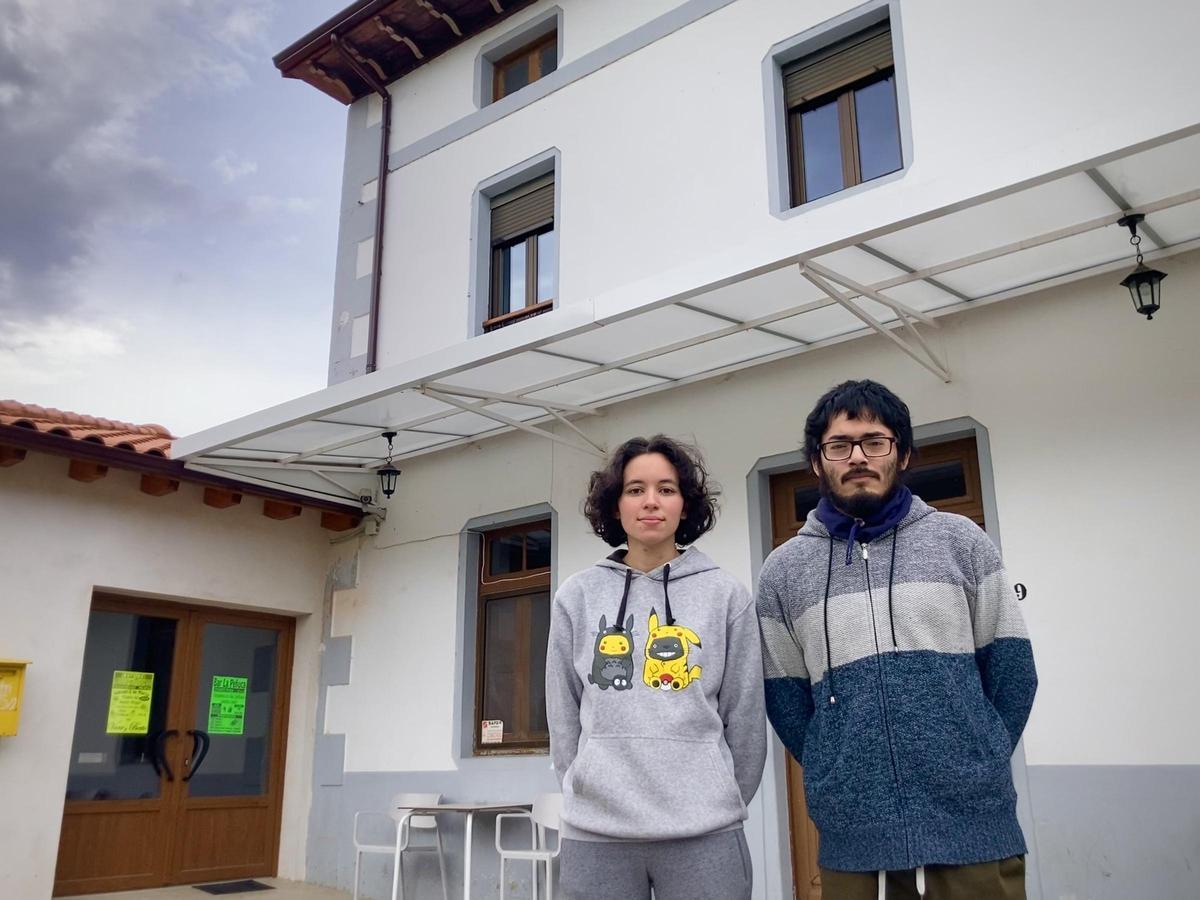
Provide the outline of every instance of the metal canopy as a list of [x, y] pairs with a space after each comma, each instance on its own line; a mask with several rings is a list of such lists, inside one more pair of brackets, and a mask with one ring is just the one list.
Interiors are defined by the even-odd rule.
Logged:
[[942, 315], [1130, 265], [1132, 256], [1124, 229], [1110, 228], [1126, 211], [1146, 214], [1143, 249], [1148, 259], [1200, 246], [1200, 127], [1183, 136], [933, 214], [878, 229], [834, 247], [812, 250], [720, 283], [669, 296], [596, 304], [570, 304], [534, 319], [329, 388], [179, 440], [173, 450], [189, 467], [357, 505], [359, 495], [373, 493], [386, 448], [381, 433], [395, 430], [394, 459], [399, 461], [519, 429], [596, 456], [605, 452], [579, 426], [611, 404], [873, 333], [881, 333], [934, 377], [949, 382], [953, 374], [929, 338]]

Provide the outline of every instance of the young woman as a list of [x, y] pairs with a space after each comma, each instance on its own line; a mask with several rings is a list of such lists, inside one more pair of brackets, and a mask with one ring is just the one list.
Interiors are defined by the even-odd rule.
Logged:
[[696, 450], [662, 436], [629, 439], [591, 479], [585, 512], [594, 532], [613, 547], [626, 546], [565, 581], [553, 603], [546, 671], [546, 693], [553, 762], [564, 793], [560, 879], [569, 900], [649, 900], [652, 886], [657, 900], [749, 900], [752, 868], [742, 828], [747, 806], [758, 787], [765, 759], [765, 719], [758, 623], [750, 593], [691, 544], [715, 525], [715, 493]]

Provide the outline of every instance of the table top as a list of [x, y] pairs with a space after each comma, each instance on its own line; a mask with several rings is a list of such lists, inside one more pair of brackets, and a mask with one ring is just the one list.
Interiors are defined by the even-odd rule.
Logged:
[[528, 810], [532, 804], [528, 802], [504, 803], [482, 802], [474, 803], [441, 803], [431, 806], [412, 807], [411, 812], [417, 814], [432, 814], [440, 812], [469, 812], [492, 811], [521, 811]]

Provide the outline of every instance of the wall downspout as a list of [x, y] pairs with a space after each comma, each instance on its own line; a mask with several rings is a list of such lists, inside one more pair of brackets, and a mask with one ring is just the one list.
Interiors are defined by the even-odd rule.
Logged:
[[355, 72], [382, 99], [382, 115], [379, 160], [377, 202], [373, 255], [373, 261], [369, 316], [368, 349], [365, 372], [369, 374], [377, 369], [378, 323], [380, 304], [381, 278], [385, 210], [392, 99], [390, 92], [360, 64], [353, 54], [336, 34], [330, 34], [330, 42]]

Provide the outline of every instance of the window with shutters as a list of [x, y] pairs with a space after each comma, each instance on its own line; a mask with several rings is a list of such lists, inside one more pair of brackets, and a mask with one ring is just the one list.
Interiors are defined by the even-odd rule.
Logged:
[[551, 173], [491, 199], [490, 309], [482, 327], [488, 331], [552, 309], [557, 292], [557, 237], [554, 218], [554, 177]]
[[886, 20], [787, 65], [782, 71], [786, 113], [791, 205], [798, 206], [895, 171], [903, 166], [890, 21]]
[[[551, 604], [551, 521], [545, 520], [483, 532], [478, 579], [478, 613], [476, 657], [476, 707], [474, 745], [476, 754], [540, 751], [547, 747], [549, 740], [545, 704], [545, 664]], [[485, 734], [482, 722], [502, 723]]]

